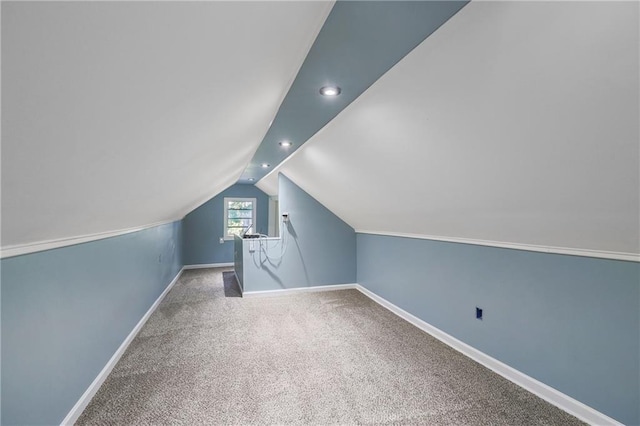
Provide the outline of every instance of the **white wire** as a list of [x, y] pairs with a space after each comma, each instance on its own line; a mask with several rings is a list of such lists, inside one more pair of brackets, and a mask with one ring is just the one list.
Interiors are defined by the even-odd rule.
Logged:
[[[283, 225], [281, 229], [281, 252], [279, 256], [275, 257], [270, 257], [268, 253], [269, 248], [268, 245], [268, 236], [263, 234], [259, 234], [260, 250], [261, 253], [264, 253], [266, 259], [272, 262], [281, 260], [286, 252], [287, 244], [287, 239], [285, 238], [286, 232], [284, 232], [284, 228], [285, 222], [282, 222]], [[263, 247], [263, 241], [266, 242]]]

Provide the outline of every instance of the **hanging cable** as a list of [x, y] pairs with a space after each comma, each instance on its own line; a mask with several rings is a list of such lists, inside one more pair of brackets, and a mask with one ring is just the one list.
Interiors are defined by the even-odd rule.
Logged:
[[287, 244], [288, 239], [286, 237], [286, 233], [284, 228], [286, 223], [283, 219], [281, 230], [281, 237], [280, 241], [281, 251], [278, 256], [269, 256], [269, 244], [268, 236], [263, 234], [259, 234], [260, 254], [264, 253], [266, 259], [273, 263], [281, 260], [286, 252]]

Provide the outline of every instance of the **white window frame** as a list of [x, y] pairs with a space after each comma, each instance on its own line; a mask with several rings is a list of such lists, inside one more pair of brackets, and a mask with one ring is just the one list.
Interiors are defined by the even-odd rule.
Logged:
[[255, 198], [228, 197], [224, 197], [224, 223], [223, 228], [224, 236], [224, 240], [233, 240], [234, 236], [228, 234], [228, 208], [229, 202], [252, 202], [253, 207], [252, 210], [251, 226], [253, 230], [256, 230], [257, 206], [257, 199]]

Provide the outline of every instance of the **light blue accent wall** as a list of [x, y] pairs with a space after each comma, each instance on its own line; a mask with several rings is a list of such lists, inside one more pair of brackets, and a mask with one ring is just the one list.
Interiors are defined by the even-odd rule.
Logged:
[[[639, 263], [543, 253], [397, 237], [357, 234], [357, 271], [358, 283], [403, 309], [475, 348], [625, 424], [640, 424], [639, 404], [640, 398], [640, 267]], [[475, 319], [475, 307], [483, 308], [483, 320]]]
[[125, 235], [1, 260], [1, 400], [1, 423], [7, 425], [59, 424], [79, 399], [142, 317], [181, 269], [181, 221]]
[[183, 248], [185, 265], [209, 264], [214, 263], [234, 263], [234, 240], [226, 240], [223, 244], [219, 244], [219, 239], [224, 236], [224, 197], [256, 198], [257, 206], [257, 225], [253, 231], [267, 235], [268, 229], [268, 216], [269, 196], [253, 185], [241, 184], [235, 184], [191, 212], [183, 220], [184, 232]]
[[353, 229], [285, 176], [280, 173], [279, 180], [279, 203], [280, 213], [289, 212], [289, 223], [280, 229], [286, 248], [282, 257], [281, 240], [270, 240], [261, 242], [266, 250], [260, 250], [260, 241], [255, 241], [256, 249], [253, 253], [249, 252], [250, 241], [244, 240], [243, 267], [243, 282], [245, 291], [258, 291], [337, 284], [356, 283], [356, 237]]

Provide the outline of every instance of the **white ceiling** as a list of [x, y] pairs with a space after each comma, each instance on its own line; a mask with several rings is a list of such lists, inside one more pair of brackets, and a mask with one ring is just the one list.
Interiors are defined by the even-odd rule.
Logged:
[[357, 230], [480, 240], [639, 254], [640, 187], [639, 84], [639, 4], [635, 2], [472, 2], [394, 67], [301, 148], [257, 185], [268, 193], [276, 193], [278, 171], [285, 174]]
[[2, 3], [2, 247], [142, 226], [180, 218], [195, 207], [237, 181], [266, 132], [333, 3], [327, 2], [82, 2]]

